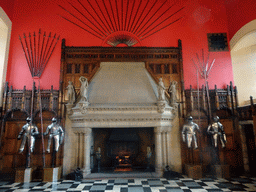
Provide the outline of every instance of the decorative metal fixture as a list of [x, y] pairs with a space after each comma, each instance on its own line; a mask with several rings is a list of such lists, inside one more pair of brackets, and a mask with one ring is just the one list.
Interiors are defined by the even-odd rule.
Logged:
[[[201, 78], [205, 80], [205, 84], [207, 97], [208, 105], [209, 119], [211, 119], [211, 113], [210, 98], [209, 93], [208, 78], [212, 68], [215, 62], [215, 59], [212, 61], [210, 65], [209, 64], [209, 52], [208, 54], [206, 62], [204, 56], [204, 51], [202, 48], [202, 59], [200, 59], [198, 53], [196, 53], [197, 58], [198, 60], [198, 64], [192, 59], [193, 62], [197, 70], [197, 77], [199, 72]], [[197, 83], [198, 85], [198, 90], [199, 88], [199, 83]], [[198, 80], [198, 77], [197, 78]]]
[[[50, 32], [48, 38], [45, 31], [42, 38], [41, 35], [41, 29], [39, 29], [39, 32], [37, 37], [35, 31], [31, 37], [31, 33], [27, 36], [23, 34], [24, 39], [23, 41], [19, 35], [19, 37], [25, 56], [26, 60], [32, 76], [33, 80], [32, 91], [31, 108], [31, 112], [30, 116], [31, 120], [31, 125], [33, 122], [33, 112], [34, 98], [35, 86], [34, 77], [38, 77], [39, 87], [38, 85], [39, 99], [40, 112], [41, 122], [41, 137], [43, 138], [43, 121], [41, 96], [40, 83], [40, 78], [53, 52], [55, 48], [60, 37], [56, 38], [56, 34], [52, 37]], [[45, 159], [44, 138], [43, 140], [42, 138], [43, 157], [42, 155], [43, 161], [43, 167], [45, 167]], [[28, 167], [30, 166], [30, 150], [28, 150], [27, 158], [26, 162]]]
[[56, 39], [56, 34], [53, 36], [51, 36], [51, 31], [47, 37], [46, 33], [45, 31], [42, 38], [41, 28], [40, 30], [39, 28], [39, 32], [37, 37], [35, 31], [31, 36], [31, 32], [26, 36], [25, 32], [23, 35], [24, 39], [23, 39], [19, 36], [20, 41], [25, 55], [26, 60], [30, 70], [32, 77], [36, 77], [40, 78], [56, 46], [60, 36]]
[[[64, 19], [96, 37], [104, 41], [108, 44], [114, 46], [123, 43], [128, 46], [132, 46], [141, 41], [151, 36], [181, 19], [181, 17], [174, 19], [172, 18], [181, 11], [184, 7], [181, 8], [174, 12], [170, 10], [176, 5], [168, 5], [168, 0], [161, 2], [158, 0], [149, 0], [145, 1], [127, 0], [74, 0], [76, 1], [66, 3], [69, 7], [65, 8], [61, 5], [58, 6], [65, 11], [65, 15], [59, 15]], [[120, 35], [119, 33], [112, 35], [112, 34], [117, 32], [124, 32]], [[113, 37], [108, 38], [109, 34]]]

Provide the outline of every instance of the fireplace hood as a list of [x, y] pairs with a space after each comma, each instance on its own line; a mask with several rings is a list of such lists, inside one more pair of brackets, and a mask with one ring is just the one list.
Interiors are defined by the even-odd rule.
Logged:
[[153, 79], [147, 71], [144, 63], [140, 62], [135, 63], [127, 62], [111, 62], [107, 63], [102, 63], [98, 72], [91, 81], [89, 85], [88, 94], [88, 100], [91, 105], [104, 104], [147, 104], [152, 104], [157, 102], [157, 97], [158, 95], [157, 90], [157, 86]]
[[98, 71], [90, 82], [88, 89], [88, 102], [78, 101], [74, 107], [66, 109], [73, 124], [72, 128], [87, 127], [91, 128], [110, 127], [141, 127], [172, 126], [171, 120], [174, 118], [174, 108], [169, 105], [167, 101], [158, 101], [158, 86], [150, 75], [145, 67], [145, 62], [102, 62]]

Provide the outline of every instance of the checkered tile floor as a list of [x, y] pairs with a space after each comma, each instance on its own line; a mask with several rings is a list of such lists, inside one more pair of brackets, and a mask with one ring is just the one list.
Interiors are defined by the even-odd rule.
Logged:
[[227, 179], [217, 179], [207, 178], [199, 180], [194, 180], [189, 178], [180, 178], [169, 180], [163, 178], [155, 179], [145, 179], [141, 178], [131, 179], [111, 179], [89, 180], [76, 181], [66, 180], [60, 180], [54, 183], [52, 182], [40, 182], [20, 183], [0, 182], [0, 192], [7, 191], [7, 192], [12, 191], [22, 192], [31, 191], [59, 191], [90, 192], [154, 192], [181, 192], [183, 191], [188, 192], [192, 191], [197, 192], [209, 191], [209, 192], [232, 191], [252, 191], [256, 192], [256, 178], [241, 177], [237, 178]]

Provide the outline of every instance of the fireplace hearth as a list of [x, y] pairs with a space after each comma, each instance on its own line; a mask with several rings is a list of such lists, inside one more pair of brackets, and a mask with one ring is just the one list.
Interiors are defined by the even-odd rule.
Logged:
[[113, 129], [107, 142], [108, 150], [108, 155], [111, 159], [113, 165], [115, 169], [119, 169], [130, 168], [132, 167], [137, 156], [139, 152], [139, 148], [140, 140], [139, 136], [137, 134], [135, 129], [125, 129], [119, 128], [121, 129], [115, 128], [117, 129]]

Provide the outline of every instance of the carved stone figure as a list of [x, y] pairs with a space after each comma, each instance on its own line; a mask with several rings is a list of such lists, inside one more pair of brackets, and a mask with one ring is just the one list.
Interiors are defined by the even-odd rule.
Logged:
[[166, 89], [163, 82], [162, 78], [159, 78], [158, 89], [158, 100], [160, 101], [164, 101], [165, 99], [165, 89]]
[[45, 133], [44, 134], [44, 135], [48, 135], [49, 133], [48, 140], [48, 145], [46, 150], [49, 154], [50, 152], [51, 141], [53, 138], [54, 142], [54, 147], [53, 149], [57, 152], [59, 149], [59, 147], [62, 143], [64, 138], [64, 132], [62, 128], [58, 123], [57, 125], [57, 120], [56, 118], [52, 118], [52, 124], [50, 124], [47, 128]]
[[171, 98], [170, 99], [170, 103], [173, 104], [177, 103], [177, 82], [176, 81], [172, 81], [170, 84], [169, 90], [168, 90], [170, 94]]
[[225, 148], [227, 140], [226, 139], [226, 135], [224, 131], [223, 125], [219, 122], [219, 117], [217, 116], [216, 115], [213, 119], [214, 122], [208, 126], [207, 131], [207, 133], [211, 135], [212, 137], [212, 143], [214, 147], [218, 147], [218, 140], [222, 141], [221, 142], [222, 148]]
[[22, 128], [18, 136], [18, 139], [21, 139], [22, 137], [22, 141], [19, 149], [19, 153], [21, 153], [23, 152], [25, 147], [26, 141], [28, 142], [28, 146], [31, 153], [33, 152], [34, 148], [35, 141], [35, 137], [39, 134], [37, 126], [33, 124], [31, 124], [31, 118], [28, 117], [26, 120], [27, 122]]
[[192, 116], [189, 116], [187, 120], [187, 124], [184, 124], [183, 127], [182, 132], [182, 136], [183, 142], [186, 142], [189, 149], [190, 148], [192, 147], [192, 141], [194, 141], [194, 148], [197, 149], [198, 147], [196, 133], [196, 131], [200, 131], [199, 127], [195, 122], [194, 124]]
[[81, 100], [83, 101], [87, 101], [87, 96], [88, 84], [89, 86], [88, 82], [87, 78], [86, 78], [83, 76], [82, 75], [79, 79], [80, 83], [81, 81], [81, 86], [80, 90]]
[[75, 100], [75, 92], [73, 84], [70, 80], [68, 83], [70, 84], [67, 86], [67, 90], [69, 90], [67, 92], [68, 104], [74, 104]]

